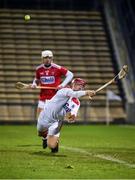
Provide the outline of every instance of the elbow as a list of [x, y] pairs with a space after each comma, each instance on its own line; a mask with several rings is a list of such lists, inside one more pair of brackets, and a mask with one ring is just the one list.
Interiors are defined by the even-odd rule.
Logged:
[[66, 77], [67, 76], [72, 80], [74, 76], [72, 72], [71, 71], [67, 71]]
[[71, 71], [71, 79], [73, 79], [74, 75]]

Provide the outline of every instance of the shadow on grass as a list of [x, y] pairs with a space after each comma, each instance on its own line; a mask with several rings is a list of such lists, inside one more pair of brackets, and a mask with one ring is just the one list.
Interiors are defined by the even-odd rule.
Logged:
[[[20, 153], [18, 154], [22, 153], [26, 153], [30, 155], [42, 156], [55, 157], [64, 157], [64, 158], [68, 156], [60, 153], [54, 153], [43, 151], [33, 151], [33, 149], [30, 149], [32, 150], [25, 148], [27, 149], [17, 149], [19, 150], [15, 149], [0, 149], [0, 153]], [[21, 147], [28, 147], [26, 146], [18, 146]]]
[[[53, 156], [58, 157], [68, 157], [65, 155], [59, 154], [48, 152], [42, 151], [38, 151], [40, 152], [32, 152], [28, 154], [35, 155], [42, 156], [46, 156], [55, 157]], [[41, 147], [41, 145], [33, 144], [26, 144], [24, 145], [17, 145], [17, 147], [27, 147], [25, 148], [30, 147]]]
[[56, 157], [65, 157], [63, 158], [67, 157], [67, 155], [61, 154], [57, 154], [49, 152], [37, 151], [39, 152], [33, 152], [29, 153], [32, 155], [43, 156]]
[[38, 147], [42, 145], [34, 144], [27, 144], [25, 145], [16, 145], [19, 147]]

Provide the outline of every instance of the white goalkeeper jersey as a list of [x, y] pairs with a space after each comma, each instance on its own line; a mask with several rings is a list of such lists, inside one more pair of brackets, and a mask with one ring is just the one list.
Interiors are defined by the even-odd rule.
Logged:
[[45, 104], [44, 111], [44, 118], [42, 115], [42, 120], [46, 121], [46, 118], [50, 123], [54, 121], [63, 120], [66, 114], [66, 113], [71, 112], [71, 114], [77, 116], [77, 113], [80, 106], [80, 102], [78, 98], [85, 95], [85, 91], [73, 91], [72, 89], [68, 88], [64, 88], [60, 90], [59, 90], [54, 97]]

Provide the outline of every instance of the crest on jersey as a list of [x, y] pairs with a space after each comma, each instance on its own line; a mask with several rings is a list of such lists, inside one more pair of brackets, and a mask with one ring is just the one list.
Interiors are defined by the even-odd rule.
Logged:
[[47, 70], [45, 72], [47, 76], [49, 73], [49, 71]]

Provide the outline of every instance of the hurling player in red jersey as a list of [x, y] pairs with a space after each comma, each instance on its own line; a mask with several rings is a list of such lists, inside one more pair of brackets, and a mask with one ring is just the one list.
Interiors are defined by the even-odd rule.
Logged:
[[[50, 87], [56, 87], [59, 89], [66, 86], [72, 79], [74, 74], [67, 69], [66, 68], [59, 65], [53, 63], [53, 55], [52, 51], [48, 50], [44, 50], [46, 51], [42, 51], [41, 55], [42, 61], [43, 63], [36, 68], [35, 80], [34, 78], [33, 83], [31, 86], [31, 88], [35, 88], [38, 85]], [[41, 111], [42, 111], [47, 100], [49, 100], [56, 94], [56, 90], [52, 89], [41, 89], [39, 97], [39, 100], [37, 110], [37, 117]], [[63, 82], [62, 81], [61, 83], [63, 75], [65, 78]]]

